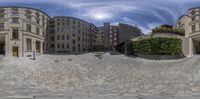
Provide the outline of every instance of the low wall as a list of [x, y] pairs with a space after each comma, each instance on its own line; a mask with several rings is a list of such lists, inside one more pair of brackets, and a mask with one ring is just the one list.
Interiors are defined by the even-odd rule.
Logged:
[[184, 58], [186, 57], [182, 55], [145, 55], [139, 54], [136, 56], [143, 58], [153, 60], [171, 60]]

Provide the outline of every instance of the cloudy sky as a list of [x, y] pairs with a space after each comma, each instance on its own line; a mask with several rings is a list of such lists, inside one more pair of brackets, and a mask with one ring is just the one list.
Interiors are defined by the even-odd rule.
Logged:
[[150, 32], [152, 28], [161, 24], [170, 24], [170, 25], [174, 24], [177, 18], [184, 14], [186, 14], [187, 10], [192, 7], [200, 7], [200, 0], [0, 0], [0, 6], [19, 6], [32, 7], [40, 9], [46, 12], [51, 16], [72, 16], [80, 18], [92, 23], [93, 23], [98, 26], [100, 26], [105, 22], [110, 22], [115, 25], [119, 23], [119, 22], [128, 23], [134, 25], [136, 25], [141, 28], [144, 33], [146, 34]]

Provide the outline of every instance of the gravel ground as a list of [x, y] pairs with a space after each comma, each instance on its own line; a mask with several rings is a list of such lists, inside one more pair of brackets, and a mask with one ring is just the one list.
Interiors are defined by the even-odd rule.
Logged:
[[36, 60], [32, 60], [28, 58], [10, 58], [0, 57], [0, 97], [20, 95], [18, 96], [46, 96], [50, 95], [59, 96], [67, 96], [71, 97], [76, 96], [84, 96], [88, 97], [95, 96], [200, 96], [200, 56], [195, 56], [191, 58], [188, 58], [176, 60], [166, 60], [160, 61], [126, 57], [123, 55], [110, 55], [109, 53], [105, 53], [101, 59], [96, 54], [92, 53], [86, 53], [88, 54], [76, 55], [41, 55], [36, 57]]

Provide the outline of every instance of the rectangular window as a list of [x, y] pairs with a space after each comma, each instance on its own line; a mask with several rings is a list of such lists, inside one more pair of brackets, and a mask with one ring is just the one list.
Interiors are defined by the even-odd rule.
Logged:
[[67, 48], [69, 48], [69, 44], [67, 44]]
[[55, 31], [56, 30], [51, 30], [52, 35]]
[[31, 25], [29, 24], [27, 24], [27, 31], [30, 32], [31, 32]]
[[36, 23], [39, 24], [40, 24], [40, 20], [38, 19], [36, 19]]
[[192, 25], [192, 32], [195, 32], [196, 30], [196, 29], [195, 25]]
[[60, 48], [60, 44], [57, 44], [57, 48]]
[[51, 44], [51, 48], [54, 48], [54, 44]]
[[18, 12], [12, 12], [13, 17], [14, 16], [18, 16], [19, 15]]
[[43, 31], [42, 30], [43, 36], [45, 36], [45, 32]]
[[30, 10], [26, 10], [26, 14], [30, 16], [32, 12]]
[[0, 15], [0, 20], [4, 19], [4, 15]]
[[199, 32], [200, 30], [200, 23], [199, 25]]
[[62, 40], [66, 39], [65, 38], [64, 34], [63, 36], [62, 34]]
[[31, 51], [32, 49], [32, 40], [30, 39], [26, 39], [27, 45], [27, 51]]
[[115, 36], [114, 38], [115, 42], [117, 39]]
[[112, 40], [110, 38], [110, 43], [112, 43]]
[[29, 21], [31, 21], [31, 16], [26, 16], [26, 19]]
[[40, 15], [37, 11], [35, 14], [37, 18], [40, 18]]
[[190, 18], [193, 20], [191, 21], [195, 21], [196, 17], [194, 16]]
[[196, 13], [196, 11], [194, 9], [191, 13], [191, 15], [195, 15]]
[[62, 44], [62, 49], [64, 49], [64, 44]]
[[18, 18], [12, 18], [12, 23], [19, 23], [19, 22]]
[[54, 37], [52, 35], [51, 40], [52, 41], [54, 41]]
[[45, 21], [45, 17], [46, 16], [42, 15], [42, 20]]
[[2, 8], [0, 8], [0, 14], [4, 14], [4, 11], [6, 11]]
[[4, 30], [4, 23], [0, 23], [0, 31], [3, 30]]
[[18, 39], [18, 35], [19, 31], [18, 29], [12, 29], [12, 39]]
[[61, 39], [60, 38], [59, 34], [58, 36], [57, 34], [57, 40]]
[[114, 43], [115, 47], [117, 45], [115, 41]]
[[69, 40], [69, 36], [67, 34], [67, 40]]
[[40, 32], [39, 28], [36, 28], [36, 34], [39, 35], [40, 33]]
[[42, 24], [44, 28], [45, 26], [45, 22], [43, 20]]
[[60, 28], [57, 28], [57, 32], [61, 31], [60, 30]]
[[75, 40], [73, 40], [73, 44], [75, 44]]
[[75, 52], [76, 49], [74, 45], [72, 48], [73, 48], [73, 52]]

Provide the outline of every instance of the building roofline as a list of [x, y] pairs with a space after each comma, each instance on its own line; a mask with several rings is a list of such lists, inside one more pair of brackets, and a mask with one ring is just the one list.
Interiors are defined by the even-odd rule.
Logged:
[[127, 23], [119, 23], [120, 26], [120, 24], [129, 26], [137, 29], [141, 30], [136, 24], [135, 26]]
[[30, 7], [18, 6], [0, 6], [0, 8], [25, 8], [35, 10], [41, 12], [46, 15], [49, 19], [51, 18], [47, 13], [39, 9]]
[[[70, 16], [55, 16], [51, 19], [58, 18], [74, 18], [85, 22], [89, 24], [93, 24], [94, 25], [93, 23], [91, 23], [79, 18]], [[95, 25], [95, 26], [96, 26], [97, 25]]]
[[200, 7], [194, 7], [187, 9], [190, 10], [198, 8], [200, 9]]
[[181, 18], [185, 16], [189, 18], [189, 15], [185, 15], [187, 14], [180, 16], [176, 21], [176, 22], [180, 20]]

